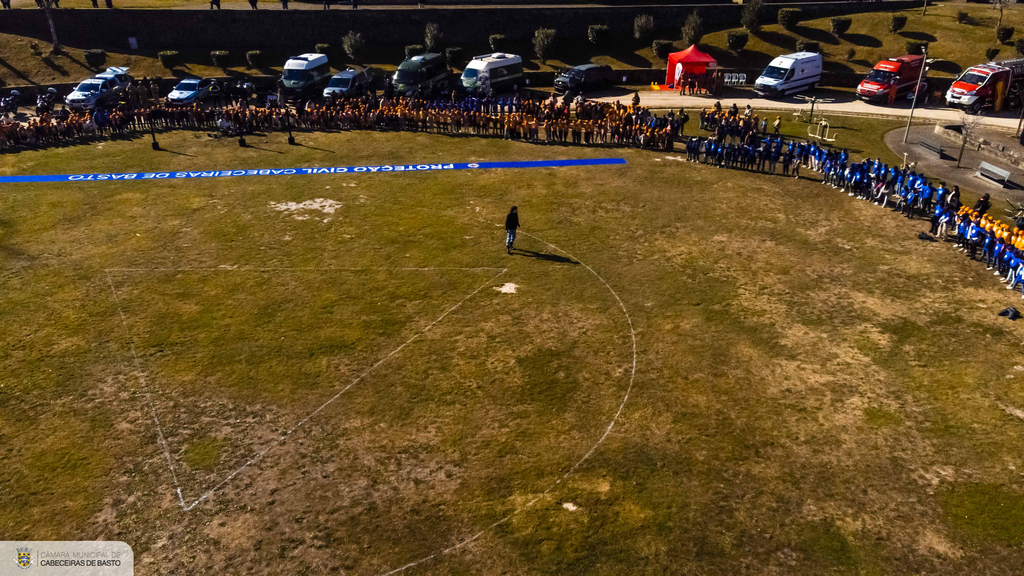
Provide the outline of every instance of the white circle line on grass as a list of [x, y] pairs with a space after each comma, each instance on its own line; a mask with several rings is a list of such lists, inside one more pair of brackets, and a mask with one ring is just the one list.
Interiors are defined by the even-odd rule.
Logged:
[[626, 319], [631, 337], [632, 357], [630, 376], [626, 391], [618, 408], [604, 432], [592, 447], [558, 479], [539, 496], [535, 497], [525, 505], [454, 545], [381, 574], [381, 576], [391, 576], [455, 551], [475, 541], [486, 533], [530, 508], [539, 500], [551, 492], [578, 469], [603, 443], [610, 434], [629, 399], [636, 375], [637, 359], [636, 333], [629, 313], [620, 297], [607, 281], [592, 268], [581, 260], [565, 250], [532, 234], [520, 231], [522, 235], [532, 238], [567, 256], [582, 265], [604, 285], [615, 299]]

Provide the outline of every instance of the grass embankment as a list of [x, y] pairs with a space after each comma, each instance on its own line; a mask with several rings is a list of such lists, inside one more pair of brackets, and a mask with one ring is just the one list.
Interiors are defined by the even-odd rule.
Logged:
[[[0, 532], [10, 538], [123, 539], [135, 548], [138, 573], [381, 573], [453, 545], [539, 497], [533, 507], [422, 569], [432, 573], [594, 573], [1013, 574], [1024, 560], [1020, 527], [1024, 426], [1012, 410], [1023, 407], [1019, 347], [1024, 328], [995, 315], [1016, 297], [950, 246], [917, 240], [923, 222], [911, 222], [815, 183], [682, 163], [655, 152], [535, 146], [487, 139], [367, 132], [297, 135], [300, 146], [288, 146], [282, 134], [249, 137], [251, 147], [182, 130], [160, 136], [163, 152], [153, 152], [144, 138], [5, 156], [2, 173], [153, 171], [621, 156], [628, 165], [596, 168], [6, 185], [0, 199], [1, 315], [0, 484], [9, 504], [0, 511]], [[479, 286], [479, 291], [190, 514], [181, 514], [143, 390], [149, 388], [186, 496], [193, 499]], [[617, 301], [589, 271], [524, 234], [518, 257], [505, 255], [499, 224], [510, 204], [520, 205], [526, 231], [566, 248], [602, 276], [621, 298], [638, 336], [637, 377], [631, 398], [606, 442], [566, 480], [563, 474], [601, 437], [622, 399], [632, 366], [630, 333]], [[876, 155], [887, 122], [845, 119], [857, 127], [864, 154]], [[506, 267], [508, 272], [455, 270], [450, 267]], [[491, 290], [507, 281], [518, 285], [514, 295]]]
[[[850, 31], [838, 38], [830, 33], [830, 18], [809, 20], [790, 32], [777, 25], [765, 26], [761, 32], [750, 35], [747, 47], [737, 55], [726, 49], [727, 29], [705, 35], [702, 46], [726, 67], [761, 68], [776, 56], [793, 51], [798, 40], [817, 40], [827, 57], [826, 71], [865, 73], [880, 59], [904, 54], [907, 40], [930, 42], [930, 57], [938, 59], [930, 73], [934, 76], [953, 76], [968, 66], [985, 61], [986, 48], [1000, 47], [999, 59], [1016, 55], [1012, 44], [998, 46], [994, 31], [996, 13], [990, 7], [972, 4], [944, 4], [930, 7], [926, 16], [921, 16], [919, 10], [901, 12], [908, 16], [908, 24], [901, 34], [889, 33], [890, 12], [854, 14]], [[8, 85], [57, 83], [77, 81], [93, 73], [84, 63], [83, 50], [90, 47], [69, 47], [67, 56], [47, 57], [49, 43], [11, 35], [0, 35], [0, 81]], [[186, 65], [172, 71], [162, 67], [153, 51], [132, 54], [125, 50], [109, 50], [108, 65], [128, 65], [136, 77], [152, 76], [276, 74], [288, 55], [313, 49], [312, 45], [297, 43], [293, 50], [266, 53], [268, 67], [256, 70], [246, 67], [242, 50], [234, 54], [237, 65], [223, 69], [213, 66], [208, 51], [194, 52], [182, 47]], [[653, 54], [649, 45], [638, 46], [630, 39], [617, 39], [614, 50], [599, 50], [583, 40], [562, 41], [551, 60], [544, 63], [533, 57], [529, 42], [512, 42], [508, 49], [527, 58], [526, 68], [534, 70], [553, 70], [586, 62], [606, 64], [622, 69], [660, 67], [665, 64]], [[367, 64], [387, 70], [392, 69], [403, 59], [402, 46], [372, 49], [367, 56]], [[1004, 25], [1017, 27], [1017, 37], [1024, 33], [1024, 7], [1013, 6], [1006, 10]], [[463, 56], [489, 52], [488, 45], [464, 46]], [[956, 12], [962, 10], [971, 14], [970, 22], [962, 24], [956, 21]], [[336, 67], [344, 67], [346, 60], [339, 50], [331, 57]], [[330, 43], [336, 48], [341, 46], [340, 38], [346, 31], [339, 30], [337, 40]], [[848, 49], [856, 50], [855, 58], [847, 60]], [[409, 38], [408, 44], [420, 43], [422, 38]], [[363, 32], [372, 43], [372, 30]], [[676, 49], [685, 48], [677, 41]]]

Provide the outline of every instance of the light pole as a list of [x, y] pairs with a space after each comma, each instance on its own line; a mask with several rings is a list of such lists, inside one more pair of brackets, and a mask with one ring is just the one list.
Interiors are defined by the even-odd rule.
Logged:
[[927, 62], [928, 46], [925, 44], [923, 52], [923, 59], [921, 68], [919, 74], [918, 82], [914, 91], [914, 97], [912, 101], [912, 106], [909, 117], [903, 140], [904, 145], [906, 143], [909, 134], [919, 92], [920, 92], [923, 75], [927, 67]]

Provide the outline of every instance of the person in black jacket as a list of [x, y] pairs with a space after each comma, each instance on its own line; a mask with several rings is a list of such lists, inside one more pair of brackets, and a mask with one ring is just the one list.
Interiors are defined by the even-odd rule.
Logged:
[[974, 209], [978, 214], [978, 216], [983, 216], [991, 207], [990, 196], [987, 192], [975, 203]]
[[511, 254], [514, 247], [514, 240], [515, 242], [517, 228], [520, 226], [517, 206], [513, 206], [510, 211], [505, 220], [506, 240], [506, 248], [508, 253]]

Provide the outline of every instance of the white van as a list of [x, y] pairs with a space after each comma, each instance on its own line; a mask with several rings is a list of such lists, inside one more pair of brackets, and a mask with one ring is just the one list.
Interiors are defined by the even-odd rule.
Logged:
[[761, 96], [774, 97], [780, 97], [790, 94], [794, 94], [815, 86], [820, 81], [822, 68], [822, 57], [819, 53], [799, 52], [778, 57], [771, 62], [754, 84], [754, 91]]
[[277, 82], [285, 99], [316, 97], [331, 78], [331, 71], [326, 54], [307, 53], [289, 58], [284, 65], [281, 78]]
[[472, 93], [486, 94], [491, 90], [498, 92], [504, 89], [510, 89], [517, 92], [523, 81], [523, 71], [522, 58], [517, 55], [497, 52], [490, 54], [475, 56], [468, 64], [462, 74], [461, 81], [463, 88]]

